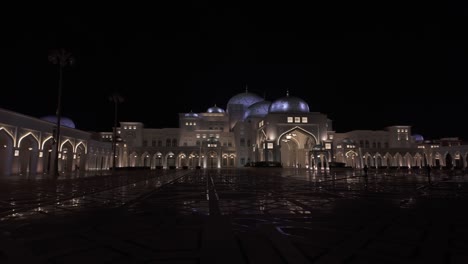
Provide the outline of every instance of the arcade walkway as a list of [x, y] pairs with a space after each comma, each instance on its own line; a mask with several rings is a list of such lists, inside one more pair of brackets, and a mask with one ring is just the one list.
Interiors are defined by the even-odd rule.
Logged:
[[224, 170], [160, 170], [148, 172], [120, 172], [116, 175], [68, 175], [55, 180], [22, 177], [0, 179], [0, 263], [214, 263], [234, 263], [238, 264], [277, 263], [468, 263], [468, 176], [433, 173], [430, 186], [425, 174], [390, 171], [369, 171], [369, 176], [365, 178], [361, 171], [334, 171], [326, 173], [314, 173], [306, 170], [270, 168], [243, 168]]

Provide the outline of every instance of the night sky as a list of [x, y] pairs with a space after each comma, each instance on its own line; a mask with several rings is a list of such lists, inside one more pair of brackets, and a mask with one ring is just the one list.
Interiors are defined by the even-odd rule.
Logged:
[[178, 127], [178, 112], [204, 112], [214, 104], [225, 109], [228, 101], [234, 95], [248, 90], [272, 101], [289, 93], [305, 100], [312, 111], [326, 113], [332, 121], [336, 132], [364, 129], [379, 130], [391, 125], [411, 125], [414, 133], [422, 134], [426, 139], [457, 136], [468, 140], [467, 67], [468, 52], [466, 23], [468, 12], [466, 7], [447, 2], [439, 6], [422, 5], [388, 6], [347, 4], [342, 6], [334, 2], [333, 6], [305, 5], [247, 5], [215, 6], [195, 4], [185, 6], [153, 8], [134, 8], [89, 12], [60, 12], [15, 14], [11, 29], [2, 36], [9, 45], [3, 51], [2, 94], [0, 98], [0, 107], [36, 117], [55, 114], [57, 102], [58, 67], [48, 62], [48, 52], [58, 48], [65, 48], [73, 54], [76, 62], [74, 66], [65, 68], [63, 83], [62, 114], [75, 122], [78, 129], [89, 131], [112, 131], [114, 108], [108, 97], [117, 91], [126, 101], [119, 105], [119, 121], [142, 121], [148, 128]]

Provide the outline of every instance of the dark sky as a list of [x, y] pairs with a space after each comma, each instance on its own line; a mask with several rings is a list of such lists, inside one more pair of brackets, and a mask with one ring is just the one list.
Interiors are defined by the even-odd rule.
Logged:
[[110, 131], [113, 123], [113, 104], [107, 99], [115, 91], [125, 97], [125, 102], [119, 105], [119, 121], [142, 121], [147, 128], [178, 127], [178, 112], [203, 112], [214, 104], [224, 108], [231, 97], [244, 91], [247, 84], [249, 90], [272, 101], [289, 93], [308, 102], [311, 110], [327, 114], [334, 123], [334, 129], [338, 132], [361, 129], [380, 130], [389, 125], [412, 125], [414, 133], [422, 134], [426, 139], [457, 136], [468, 139], [467, 113], [468, 107], [467, 64], [468, 50], [466, 21], [468, 17], [467, 7], [449, 2], [436, 6], [424, 5], [364, 5], [331, 3], [330, 6], [285, 4], [279, 5], [244, 5], [216, 6], [195, 4], [180, 6], [80, 12], [20, 13], [12, 15], [13, 25], [3, 36], [8, 46], [3, 51], [4, 74], [0, 107], [37, 117], [56, 113], [59, 68], [47, 61], [49, 52], [58, 48], [65, 48], [73, 54], [76, 64], [65, 69], [63, 83], [63, 116], [71, 118], [81, 130]]

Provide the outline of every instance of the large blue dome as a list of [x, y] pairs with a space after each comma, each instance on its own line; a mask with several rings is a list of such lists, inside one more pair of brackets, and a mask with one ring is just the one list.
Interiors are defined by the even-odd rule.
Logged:
[[269, 108], [271, 104], [271, 102], [266, 100], [264, 101], [257, 102], [248, 107], [248, 108], [245, 113], [244, 118], [245, 119], [251, 117], [263, 117], [267, 115], [268, 113]]
[[309, 112], [309, 107], [307, 103], [303, 100], [297, 97], [291, 96], [290, 97], [289, 94], [286, 96], [278, 99], [273, 102], [269, 108], [269, 113], [292, 113], [305, 112]]
[[[61, 126], [72, 128], [76, 128], [75, 125], [75, 123], [69, 118], [65, 117], [62, 117], [61, 116], [60, 121]], [[54, 123], [55, 125], [57, 122], [57, 116], [51, 115], [47, 116], [46, 116], [39, 118], [42, 120]]]
[[246, 106], [244, 107], [248, 107], [260, 101], [261, 101], [265, 100], [261, 97], [253, 93], [247, 91], [243, 93], [240, 93], [232, 97], [228, 102], [228, 107], [229, 109], [229, 105], [236, 104], [240, 104]]

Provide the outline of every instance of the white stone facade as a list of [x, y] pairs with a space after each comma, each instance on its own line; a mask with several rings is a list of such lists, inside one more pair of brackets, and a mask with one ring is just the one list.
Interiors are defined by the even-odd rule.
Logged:
[[121, 122], [118, 130], [124, 144], [120, 144], [119, 166], [141, 166], [155, 168], [197, 168], [219, 168], [242, 167], [251, 162], [264, 161], [280, 162], [283, 167], [297, 167], [313, 169], [327, 169], [334, 164], [343, 163], [346, 167], [361, 168], [366, 165], [370, 167], [421, 167], [427, 165], [444, 167], [450, 166], [466, 168], [468, 147], [458, 142], [452, 147], [429, 148], [433, 143], [417, 139], [412, 135], [410, 126], [391, 126], [379, 131], [363, 130], [355, 130], [344, 133], [336, 133], [333, 129], [331, 120], [324, 113], [310, 112], [307, 103], [299, 98], [287, 95], [271, 102], [263, 99], [257, 95], [247, 91], [233, 96], [229, 101], [225, 110], [217, 106], [210, 107], [205, 113], [179, 113], [179, 128], [152, 129], [146, 128], [140, 123]]
[[[226, 110], [216, 105], [208, 108], [206, 112], [196, 113], [179, 113], [179, 128], [145, 128], [142, 122], [121, 122], [116, 129], [116, 167], [138, 167], [155, 169], [180, 168], [227, 168], [242, 167], [253, 162], [268, 161], [279, 163], [284, 167], [291, 167], [321, 170], [340, 165], [352, 168], [375, 167], [398, 167], [411, 168], [429, 165], [433, 166], [466, 169], [467, 163], [468, 145], [464, 145], [458, 138], [443, 139], [429, 142], [424, 140], [418, 135], [411, 135], [411, 126], [391, 126], [379, 131], [363, 130], [355, 130], [344, 133], [337, 133], [333, 130], [332, 123], [326, 114], [309, 111], [309, 106], [303, 99], [288, 95], [270, 102], [252, 93], [246, 91], [233, 96], [227, 104]], [[54, 161], [51, 157], [55, 155], [53, 134], [55, 123], [0, 109], [0, 173], [4, 175], [32, 173], [49, 173]], [[71, 172], [78, 169], [89, 171], [96, 170], [108, 170], [112, 167], [113, 157], [113, 132], [90, 133], [71, 127], [63, 127], [61, 131], [59, 168], [60, 172]]]
[[[10, 111], [4, 109], [0, 109], [0, 175], [29, 174], [49, 174], [54, 166], [55, 158], [55, 145], [54, 132], [56, 124], [51, 122]], [[111, 153], [111, 144], [102, 141], [95, 135], [91, 133], [68, 127], [62, 126], [61, 129], [58, 164], [59, 172], [63, 173], [70, 172], [77, 170], [104, 170], [109, 168]]]

